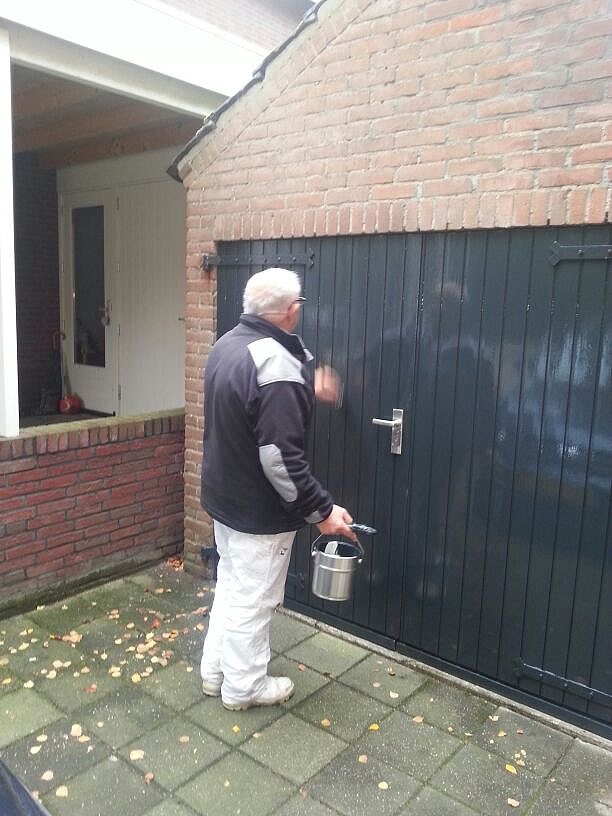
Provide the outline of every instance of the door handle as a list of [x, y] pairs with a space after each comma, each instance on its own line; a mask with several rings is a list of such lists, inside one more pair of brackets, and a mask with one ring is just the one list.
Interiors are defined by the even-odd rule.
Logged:
[[393, 408], [393, 420], [377, 418], [372, 419], [372, 424], [391, 428], [391, 454], [401, 454], [402, 450], [403, 416], [403, 409]]

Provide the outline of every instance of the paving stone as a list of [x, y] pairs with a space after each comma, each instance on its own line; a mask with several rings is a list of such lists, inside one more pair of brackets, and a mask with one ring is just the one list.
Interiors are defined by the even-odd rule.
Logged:
[[[144, 641], [143, 632], [135, 627], [127, 629], [125, 624], [134, 623], [127, 618], [120, 620], [110, 620], [106, 617], [102, 617], [96, 620], [78, 627], [74, 630], [83, 637], [77, 646], [84, 654], [91, 655], [106, 653], [116, 660], [120, 657], [128, 657], [126, 650], [130, 645], [134, 646]], [[119, 639], [121, 643], [114, 643]]]
[[166, 797], [163, 802], [146, 812], [143, 816], [193, 816], [194, 811], [186, 806]]
[[275, 816], [336, 816], [337, 811], [332, 811], [326, 805], [314, 799], [303, 789], [306, 796], [299, 793], [292, 797], [280, 810], [275, 813]]
[[424, 787], [416, 797], [412, 800], [399, 812], [398, 816], [481, 816], [477, 812], [467, 806], [453, 800], [430, 788]]
[[368, 729], [369, 725], [374, 721], [380, 721], [391, 712], [391, 708], [364, 695], [338, 682], [334, 681], [315, 693], [293, 709], [293, 713], [307, 720], [315, 725], [321, 726], [321, 720], [329, 720], [330, 725], [324, 730], [348, 742], [357, 738]]
[[179, 660], [166, 668], [161, 668], [142, 681], [142, 689], [170, 708], [180, 711], [191, 706], [202, 699], [203, 695], [202, 688], [202, 682], [198, 665], [192, 662], [184, 660]]
[[481, 727], [489, 715], [494, 713], [496, 706], [480, 697], [458, 687], [432, 678], [423, 686], [400, 707], [412, 716], [418, 715], [424, 717], [425, 722], [445, 730], [451, 726], [456, 736], [463, 736], [467, 732], [475, 734], [477, 730]]
[[201, 702], [184, 711], [183, 715], [202, 727], [214, 736], [233, 746], [241, 744], [253, 734], [259, 732], [273, 721], [283, 715], [283, 709], [279, 706], [255, 707], [242, 711], [229, 711], [223, 707], [220, 698], [205, 697]]
[[[200, 661], [204, 642], [208, 630], [209, 618], [200, 616], [196, 618], [191, 616], [187, 618], [176, 620], [169, 625], [179, 632], [176, 639], [172, 641], [168, 641], [168, 646], [174, 650], [178, 656], [194, 660]], [[167, 629], [162, 632], [162, 643], [164, 634]], [[197, 623], [192, 622], [197, 619]], [[198, 626], [203, 627], [198, 630]]]
[[[78, 712], [81, 722], [97, 732], [101, 739], [114, 748], [124, 745], [159, 725], [170, 720], [174, 713], [140, 690], [126, 687], [109, 695]], [[97, 722], [102, 722], [104, 726], [98, 727]]]
[[[58, 674], [82, 668], [84, 664], [84, 657], [82, 653], [75, 645], [51, 639], [47, 635], [46, 639], [32, 643], [28, 649], [7, 656], [8, 662], [8, 667], [11, 667], [26, 679], [31, 679], [34, 683], [54, 668]], [[55, 661], [72, 664], [67, 667], [52, 666]]]
[[572, 789], [578, 789], [593, 795], [597, 799], [603, 801], [612, 809], [612, 753], [593, 745], [588, 744], [580, 740], [575, 739], [567, 752], [553, 772], [553, 776], [559, 785]]
[[83, 592], [80, 597], [88, 601], [98, 617], [108, 615], [113, 609], [117, 609], [121, 613], [123, 609], [131, 607], [143, 601], [146, 594], [141, 586], [127, 579], [121, 578]]
[[110, 757], [67, 782], [68, 796], [64, 798], [57, 797], [54, 790], [43, 797], [43, 802], [54, 816], [74, 816], [80, 812], [89, 816], [116, 816], [121, 813], [127, 816], [139, 816], [163, 799], [163, 793], [153, 784], [146, 784], [143, 775], [121, 760], [115, 761]]
[[232, 752], [213, 765], [177, 791], [174, 796], [184, 801], [202, 816], [217, 816], [240, 813], [246, 816], [266, 816], [276, 810], [296, 789], [287, 782], [271, 772], [265, 772], [260, 765], [239, 752]]
[[314, 627], [295, 619], [288, 615], [278, 611], [272, 618], [270, 626], [270, 647], [278, 653], [282, 653], [315, 634], [317, 631]]
[[292, 697], [281, 706], [288, 709], [293, 708], [316, 691], [330, 682], [329, 678], [324, 676], [303, 664], [299, 664], [280, 654], [270, 662], [268, 668], [268, 674], [275, 676], [287, 676], [294, 682], [295, 691]]
[[29, 734], [40, 729], [63, 716], [61, 712], [34, 690], [26, 689], [20, 689], [4, 696], [0, 700], [0, 748], [3, 748]]
[[184, 611], [201, 606], [212, 606], [214, 595], [209, 585], [183, 571], [177, 571], [164, 565], [159, 565], [130, 577], [129, 581], [154, 594], [156, 589], [165, 589], [160, 595], [166, 602], [173, 604], [177, 611]]
[[[393, 814], [420, 788], [420, 783], [409, 775], [401, 773], [387, 764], [371, 757], [365, 763], [359, 762], [360, 754], [353, 746], [346, 750], [304, 786], [314, 796], [347, 816], [358, 814]], [[384, 790], [379, 787], [380, 782], [389, 786]]]
[[395, 711], [381, 723], [378, 730], [369, 732], [358, 744], [360, 753], [377, 758], [418, 779], [426, 781], [463, 743], [451, 735], [424, 723], [414, 723], [410, 717], [402, 712]]
[[537, 775], [547, 775], [566, 751], [571, 741], [570, 737], [522, 715], [500, 706], [492, 716], [498, 718], [494, 720], [487, 718], [479, 733], [475, 734], [473, 742], [483, 749], [500, 755], [507, 763], [515, 764], [521, 751], [526, 753], [520, 757], [524, 762], [527, 770]]
[[[122, 686], [126, 682], [124, 678], [120, 679], [111, 677], [108, 672], [108, 665], [84, 660], [83, 663], [63, 669], [58, 669], [56, 678], [50, 680], [48, 674], [37, 682], [36, 689], [50, 699], [64, 712], [69, 713], [83, 706], [88, 704]], [[83, 667], [91, 669], [86, 673], [80, 673]], [[78, 676], [73, 675], [79, 670]]]
[[[109, 755], [110, 751], [109, 747], [99, 739], [96, 730], [83, 729], [82, 737], [89, 737], [88, 741], [81, 741], [70, 733], [75, 719], [66, 717], [48, 724], [7, 747], [2, 752], [3, 760], [16, 774], [30, 790], [36, 790], [42, 793], [54, 790], [68, 779], [94, 765]], [[53, 771], [53, 780], [46, 781], [40, 778], [47, 771]], [[34, 755], [30, 750], [33, 746], [39, 749]]]
[[27, 632], [28, 629], [42, 628], [36, 625], [27, 615], [21, 614], [8, 618], [0, 619], [0, 654], [4, 651], [3, 647], [15, 644], [19, 645], [23, 639], [29, 639]]
[[[507, 816], [525, 813], [536, 792], [542, 783], [542, 779], [520, 768], [515, 776], [504, 769], [504, 760], [497, 755], [489, 753], [475, 745], [469, 744], [462, 749], [440, 770], [430, 780], [430, 786], [480, 812], [497, 816]], [[521, 803], [515, 808], [510, 806], [507, 802], [509, 797]]]
[[307, 639], [286, 652], [286, 656], [296, 661], [307, 665], [323, 674], [328, 674], [333, 677], [337, 677], [367, 656], [368, 652], [360, 647], [323, 632], [319, 632], [311, 638]]
[[75, 595], [44, 607], [45, 608], [28, 612], [28, 617], [41, 627], [52, 633], [59, 635], [67, 634], [70, 630], [75, 629], [87, 622], [101, 616], [102, 612], [92, 605], [91, 601], [88, 597], [81, 595]]
[[[141, 736], [121, 750], [120, 754], [135, 765], [144, 774], [153, 772], [156, 783], [166, 789], [172, 791], [229, 751], [228, 746], [190, 722], [177, 715], [173, 720]], [[140, 760], [130, 760], [130, 752], [136, 749], [144, 750], [144, 757]]]
[[347, 746], [343, 741], [297, 718], [290, 713], [286, 714], [262, 731], [259, 738], [253, 737], [241, 746], [241, 750], [279, 774], [297, 784], [301, 784], [318, 771]]
[[14, 692], [22, 688], [25, 682], [23, 678], [16, 672], [4, 667], [0, 667], [0, 699], [7, 694]]
[[351, 686], [364, 693], [390, 706], [397, 706], [427, 682], [427, 676], [399, 663], [382, 658], [377, 655], [371, 655], [340, 676], [341, 682]]
[[612, 805], [609, 796], [607, 802], [599, 799], [595, 793], [588, 793], [583, 790], [566, 788], [548, 779], [529, 811], [529, 816], [581, 816], [610, 816], [612, 812]]

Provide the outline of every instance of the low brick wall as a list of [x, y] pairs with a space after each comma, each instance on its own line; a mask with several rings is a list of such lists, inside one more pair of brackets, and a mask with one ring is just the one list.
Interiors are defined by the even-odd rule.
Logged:
[[184, 520], [183, 481], [184, 442], [184, 413], [161, 412], [137, 417], [94, 420], [24, 430], [19, 437], [0, 441], [0, 608], [27, 594], [33, 598], [45, 589], [58, 596], [75, 578], [81, 583], [170, 555], [182, 549]]

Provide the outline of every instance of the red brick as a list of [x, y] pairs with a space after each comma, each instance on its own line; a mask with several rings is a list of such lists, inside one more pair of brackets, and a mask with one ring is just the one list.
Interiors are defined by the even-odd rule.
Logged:
[[544, 187], [551, 187], [597, 183], [601, 181], [603, 171], [601, 167], [595, 167], [588, 166], [572, 169], [562, 169], [542, 170], [539, 174], [539, 184]]

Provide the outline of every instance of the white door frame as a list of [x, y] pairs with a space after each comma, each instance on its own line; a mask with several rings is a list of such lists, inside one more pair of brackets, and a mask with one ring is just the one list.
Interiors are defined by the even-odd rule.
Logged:
[[[119, 381], [118, 360], [118, 312], [115, 294], [117, 290], [116, 272], [117, 260], [117, 220], [116, 197], [112, 190], [103, 190], [60, 194], [59, 208], [60, 228], [60, 259], [61, 325], [64, 332], [62, 368], [64, 389], [67, 375], [71, 391], [80, 397], [85, 408], [109, 414], [119, 414], [118, 385]], [[73, 227], [72, 209], [100, 205], [104, 206], [104, 282], [109, 322], [105, 330], [105, 367], [99, 367], [75, 362], [74, 343]]]

